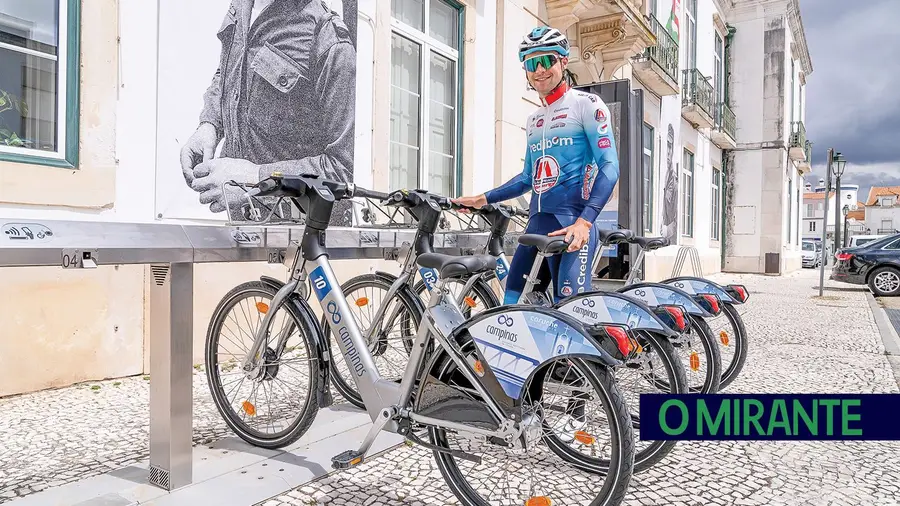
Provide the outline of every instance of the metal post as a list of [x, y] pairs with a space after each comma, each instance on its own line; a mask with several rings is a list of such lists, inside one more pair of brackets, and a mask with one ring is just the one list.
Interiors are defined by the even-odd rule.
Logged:
[[841, 204], [842, 200], [840, 195], [841, 185], [841, 174], [836, 175], [835, 194], [835, 231], [834, 242], [835, 248], [834, 247], [835, 254], [841, 247], [841, 236], [839, 227], [841, 212]]
[[824, 207], [822, 233], [822, 261], [820, 265], [820, 278], [819, 297], [823, 296], [824, 282], [824, 274], [825, 266], [828, 260], [827, 249], [827, 229], [828, 207], [828, 198], [831, 188], [831, 172], [834, 152], [833, 148], [829, 148], [827, 152], [826, 179], [827, 183], [824, 198], [825, 203]]
[[150, 368], [150, 482], [169, 491], [188, 485], [192, 480], [192, 399], [193, 263], [174, 263], [170, 265], [151, 265], [149, 322]]
[[849, 242], [848, 239], [848, 215], [844, 214], [843, 227], [843, 234], [842, 247], [846, 248]]

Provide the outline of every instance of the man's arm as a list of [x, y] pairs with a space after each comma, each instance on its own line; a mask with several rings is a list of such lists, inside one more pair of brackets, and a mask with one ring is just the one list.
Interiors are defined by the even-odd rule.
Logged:
[[485, 193], [485, 197], [488, 204], [502, 202], [523, 195], [532, 189], [531, 180], [532, 169], [530, 152], [526, 151], [526, 156], [523, 171], [512, 178], [502, 185]]
[[598, 173], [594, 182], [587, 200], [587, 204], [580, 217], [593, 224], [609, 199], [618, 180], [619, 173], [617, 149], [610, 121], [611, 117], [608, 108], [601, 100], [596, 103], [587, 102], [582, 112], [582, 123], [598, 169]]
[[316, 174], [325, 178], [345, 182], [352, 181], [353, 171], [355, 108], [355, 74], [356, 56], [355, 51], [349, 40], [340, 40], [331, 46], [319, 60], [318, 65], [321, 70], [316, 79], [314, 90], [316, 103], [319, 110], [327, 112], [328, 120], [317, 126], [322, 130], [321, 139], [325, 147], [321, 154], [300, 159], [281, 161], [260, 165], [259, 172], [260, 180], [269, 177], [273, 171], [292, 175], [305, 174]]
[[215, 127], [218, 139], [221, 139], [223, 135], [223, 125], [221, 113], [221, 89], [222, 83], [221, 72], [221, 68], [217, 68], [210, 85], [203, 95], [203, 108], [200, 114], [199, 120], [200, 124], [205, 123], [209, 123]]

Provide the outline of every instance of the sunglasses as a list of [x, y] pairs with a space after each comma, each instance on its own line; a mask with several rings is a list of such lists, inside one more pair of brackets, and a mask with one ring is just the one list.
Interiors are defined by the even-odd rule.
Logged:
[[548, 70], [556, 64], [559, 60], [558, 56], [551, 55], [540, 55], [528, 59], [524, 61], [525, 70], [529, 72], [536, 72], [538, 64], [546, 70]]

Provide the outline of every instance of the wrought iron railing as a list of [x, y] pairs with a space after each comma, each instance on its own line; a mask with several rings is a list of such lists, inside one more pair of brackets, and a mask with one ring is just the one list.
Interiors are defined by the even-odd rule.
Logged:
[[791, 123], [790, 147], [800, 147], [806, 149], [806, 134], [805, 127], [802, 121], [796, 121]]
[[892, 228], [890, 229], [885, 229], [879, 228], [876, 233], [879, 235], [884, 234], [893, 234], [897, 232], [897, 230]]
[[706, 77], [697, 69], [687, 69], [683, 71], [683, 106], [694, 104], [698, 106], [711, 117], [714, 117], [713, 96], [713, 88]]
[[715, 121], [717, 129], [722, 131], [728, 135], [733, 139], [736, 139], [736, 119], [734, 113], [726, 103], [722, 102], [717, 105]]
[[635, 61], [643, 61], [650, 60], [658, 64], [671, 79], [677, 83], [678, 67], [678, 44], [671, 35], [655, 17], [650, 16], [648, 20], [651, 30], [657, 40], [657, 44], [646, 48], [644, 52], [634, 57]]

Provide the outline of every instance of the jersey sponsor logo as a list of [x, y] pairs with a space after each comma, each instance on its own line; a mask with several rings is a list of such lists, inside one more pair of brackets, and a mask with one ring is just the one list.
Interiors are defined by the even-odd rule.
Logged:
[[560, 291], [563, 296], [567, 297], [571, 295], [572, 295], [573, 291], [572, 287], [567, 285], [562, 287]]
[[557, 128], [565, 127], [566, 125], [566, 123], [555, 123], [554, 125], [553, 123], [550, 127], [551, 130]]
[[600, 148], [602, 149], [606, 148], [610, 148], [611, 146], [611, 142], [609, 138], [607, 137], [603, 137], [599, 139], [597, 144], [599, 149]]
[[605, 123], [608, 119], [606, 114], [604, 110], [601, 108], [602, 109], [597, 109], [595, 112], [595, 120], [599, 123]]
[[567, 113], [562, 113], [564, 114], [555, 115], [557, 116], [552, 117], [551, 121], [555, 121], [559, 119], [562, 119], [567, 118]]
[[550, 149], [556, 146], [571, 146], [575, 143], [572, 137], [563, 137], [555, 136], [550, 139], [543, 139], [539, 142], [530, 144], [530, 148], [532, 152], [537, 152], [537, 151]]
[[603, 123], [597, 126], [597, 132], [604, 135], [607, 134], [608, 130], [608, 123]]
[[587, 269], [589, 244], [587, 241], [581, 249], [580, 249], [578, 254], [579, 270], [577, 281], [579, 286], [578, 293], [581, 293], [585, 291]]
[[536, 127], [542, 127], [544, 123], [544, 121], [543, 119], [539, 119], [536, 123]]
[[532, 185], [534, 192], [540, 194], [545, 192], [556, 186], [560, 173], [560, 167], [555, 157], [549, 156], [543, 156], [537, 159], [534, 166], [534, 173]]
[[592, 164], [587, 164], [585, 168], [582, 191], [582, 198], [586, 200], [590, 197], [590, 193], [592, 189], [593, 184], [595, 175], [595, 166]]

